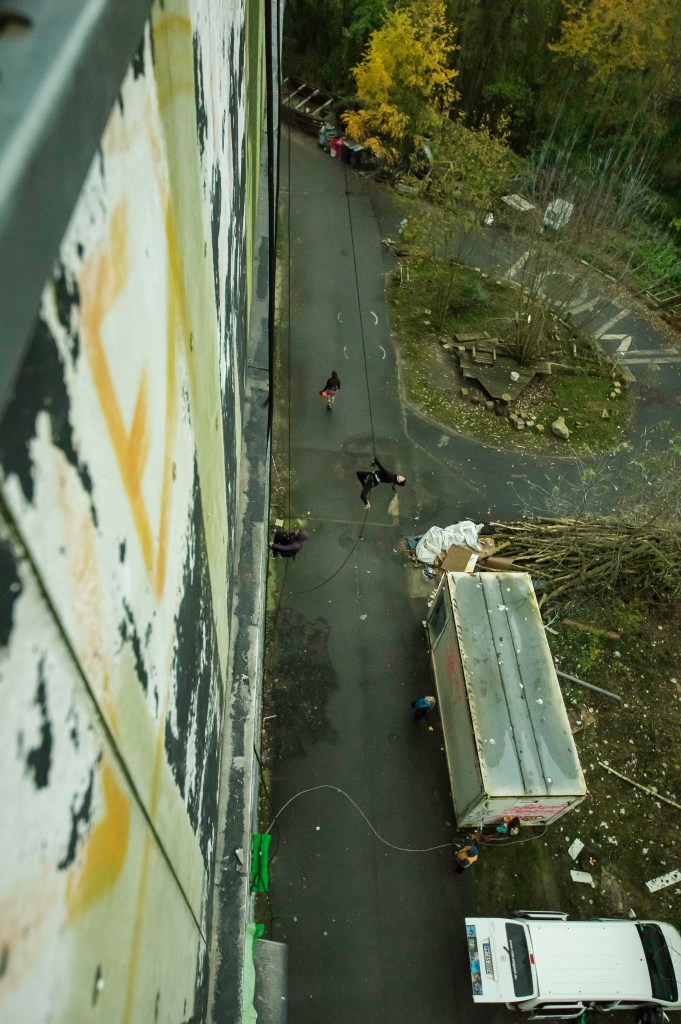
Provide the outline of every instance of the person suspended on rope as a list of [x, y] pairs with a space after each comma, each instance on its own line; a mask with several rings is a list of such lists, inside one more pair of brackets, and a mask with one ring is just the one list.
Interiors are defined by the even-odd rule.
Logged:
[[335, 397], [341, 386], [340, 378], [335, 370], [333, 370], [324, 387], [320, 392], [320, 396], [327, 398], [327, 409], [331, 409], [334, 403]]
[[300, 529], [294, 533], [287, 531], [276, 530], [271, 545], [270, 544], [273, 557], [280, 556], [286, 558], [295, 558], [302, 549], [304, 544], [310, 538], [310, 533], [304, 529]]
[[406, 483], [406, 479], [403, 475], [391, 473], [383, 467], [377, 457], [374, 457], [369, 471], [357, 471], [356, 475], [362, 485], [362, 491], [360, 497], [366, 508], [370, 509], [369, 495], [372, 489], [381, 483], [390, 483], [394, 491], [396, 486], [404, 486]]

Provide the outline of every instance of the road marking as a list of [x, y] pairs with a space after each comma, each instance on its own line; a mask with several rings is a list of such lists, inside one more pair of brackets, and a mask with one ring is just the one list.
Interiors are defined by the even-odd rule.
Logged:
[[594, 336], [598, 338], [602, 337], [612, 327], [618, 322], [629, 314], [628, 309], [622, 309], [619, 313], [614, 316], [604, 324], [595, 332]]
[[377, 325], [378, 325], [378, 317], [374, 311], [370, 311], [371, 315], [374, 319], [374, 324]]
[[343, 321], [341, 313], [339, 312], [337, 315], [338, 322], [342, 323], [345, 321]]
[[628, 358], [623, 361], [625, 366], [640, 364], [647, 364], [651, 365], [664, 364], [681, 363], [681, 355], [677, 356], [667, 357], [657, 357], [649, 356], [645, 358]]
[[347, 352], [347, 346], [344, 346], [343, 349], [344, 355], [347, 360], [349, 358]]
[[506, 278], [511, 279], [516, 276], [519, 271], [522, 270], [530, 255], [530, 251], [528, 249], [508, 271], [505, 276]]
[[600, 300], [599, 296], [594, 298], [581, 301], [575, 299], [568, 307], [570, 314], [574, 316], [593, 309]]
[[379, 347], [379, 348], [382, 352], [382, 358], [385, 359], [386, 357], [386, 352], [382, 345], [377, 346]]
[[627, 352], [632, 342], [632, 335], [614, 334], [601, 334], [599, 337], [599, 341], [619, 341], [620, 343], [616, 350], [619, 353], [623, 353]]
[[681, 353], [674, 352], [667, 349], [635, 349], [629, 354], [632, 356], [652, 356], [669, 357], [674, 359], [681, 358]]

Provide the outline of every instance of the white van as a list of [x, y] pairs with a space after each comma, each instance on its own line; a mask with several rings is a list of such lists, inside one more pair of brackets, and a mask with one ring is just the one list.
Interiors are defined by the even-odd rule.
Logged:
[[544, 911], [518, 911], [515, 918], [465, 918], [474, 1001], [478, 1003], [505, 1003], [509, 1008], [527, 1012], [532, 1020], [576, 1018], [589, 1008], [605, 1011], [653, 1006], [666, 1010], [681, 1009], [681, 936], [674, 926], [656, 921], [602, 919], [587, 921], [569, 921], [566, 914]]

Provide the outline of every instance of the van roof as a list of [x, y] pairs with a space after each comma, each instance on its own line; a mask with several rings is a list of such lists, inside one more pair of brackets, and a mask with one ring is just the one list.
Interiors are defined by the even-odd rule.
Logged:
[[585, 1000], [649, 1000], [652, 996], [650, 977], [642, 944], [634, 923], [627, 921], [532, 921], [525, 922], [529, 931], [531, 950], [534, 954], [539, 997], [549, 997], [556, 1001], [580, 999]]

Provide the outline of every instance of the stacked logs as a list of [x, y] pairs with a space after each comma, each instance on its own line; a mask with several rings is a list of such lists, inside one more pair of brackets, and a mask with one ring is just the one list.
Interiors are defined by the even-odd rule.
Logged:
[[653, 522], [641, 525], [606, 516], [586, 515], [580, 518], [534, 517], [514, 523], [494, 523], [496, 554], [513, 559], [513, 570], [529, 572], [536, 583], [541, 580], [544, 590], [538, 602], [554, 604], [559, 596], [564, 603], [587, 594], [613, 592], [624, 599], [675, 601], [681, 599], [681, 527], [668, 523], [663, 525]]

